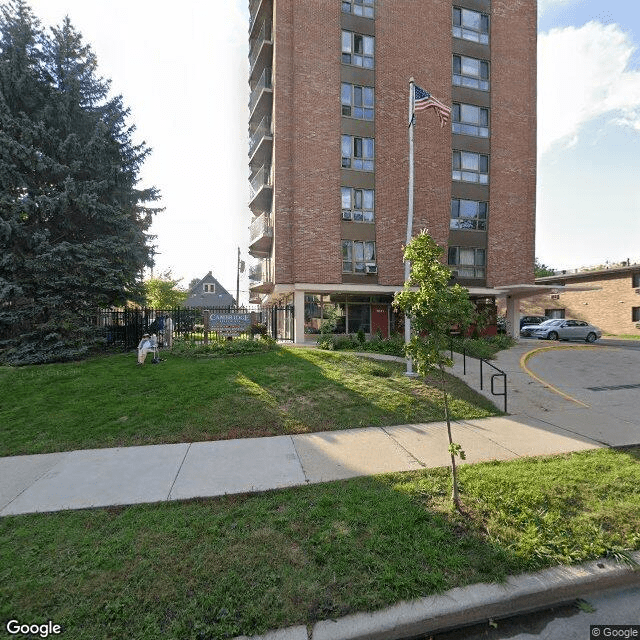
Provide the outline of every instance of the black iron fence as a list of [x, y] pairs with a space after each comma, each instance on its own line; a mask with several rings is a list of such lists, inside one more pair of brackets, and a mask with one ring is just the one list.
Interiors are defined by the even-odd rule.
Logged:
[[[99, 310], [96, 317], [96, 325], [108, 347], [120, 347], [126, 350], [136, 348], [144, 333], [156, 334], [160, 347], [168, 347], [177, 339], [181, 339], [203, 343], [214, 338], [247, 337], [261, 334], [265, 334], [279, 341], [293, 341], [294, 311], [292, 306], [271, 306], [227, 307], [203, 309], [192, 309], [186, 308], [164, 309], [134, 308]], [[225, 318], [229, 318], [237, 324], [225, 325]]]

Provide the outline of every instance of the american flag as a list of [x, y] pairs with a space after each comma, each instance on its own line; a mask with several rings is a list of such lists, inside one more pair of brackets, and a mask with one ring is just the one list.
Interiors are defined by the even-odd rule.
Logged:
[[440, 120], [441, 127], [444, 127], [450, 117], [451, 109], [438, 100], [429, 93], [417, 85], [414, 85], [414, 111], [422, 110], [432, 108], [435, 110]]

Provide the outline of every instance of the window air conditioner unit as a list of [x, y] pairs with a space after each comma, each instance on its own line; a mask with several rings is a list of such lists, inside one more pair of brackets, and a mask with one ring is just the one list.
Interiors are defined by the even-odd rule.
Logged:
[[640, 288], [636, 288], [638, 289], [635, 289], [635, 293], [640, 295]]
[[553, 294], [550, 296], [552, 300], [558, 300], [560, 299], [560, 295], [558, 294]]
[[377, 273], [377, 265], [375, 264], [366, 264], [366, 273], [373, 274]]

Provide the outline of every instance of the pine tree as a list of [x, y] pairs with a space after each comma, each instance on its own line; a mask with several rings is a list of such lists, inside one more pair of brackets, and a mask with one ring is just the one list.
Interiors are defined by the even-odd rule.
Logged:
[[97, 58], [68, 19], [46, 35], [24, 0], [12, 0], [2, 8], [0, 23], [0, 212], [0, 292], [4, 301], [0, 312], [0, 349], [6, 362], [22, 363], [72, 359], [85, 354], [96, 341], [92, 320], [98, 308], [141, 297], [140, 272], [151, 260], [148, 231], [155, 210], [145, 205], [158, 199], [156, 189], [137, 189], [139, 170], [150, 151], [145, 144], [133, 144], [134, 127], [127, 126], [128, 110], [123, 107], [122, 97], [109, 98], [109, 82], [97, 76]]

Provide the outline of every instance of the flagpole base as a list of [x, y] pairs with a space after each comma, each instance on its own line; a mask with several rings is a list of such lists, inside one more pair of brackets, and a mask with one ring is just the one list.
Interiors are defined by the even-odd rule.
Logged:
[[413, 371], [413, 364], [412, 360], [408, 359], [407, 360], [406, 364], [407, 368], [404, 374], [407, 377], [411, 378], [415, 378], [419, 377], [419, 374]]

